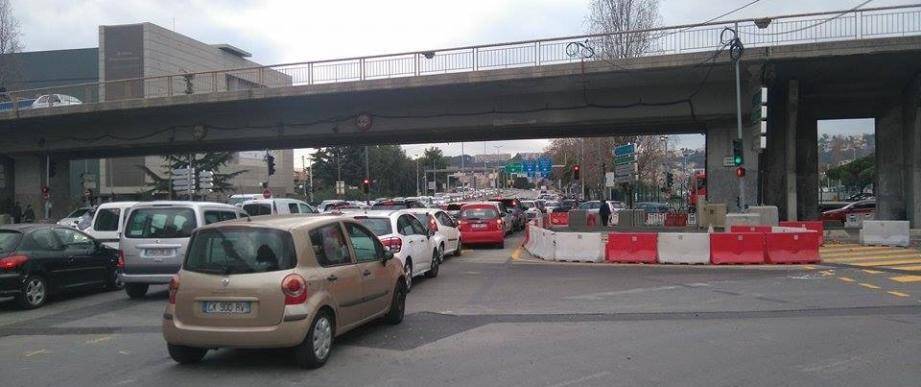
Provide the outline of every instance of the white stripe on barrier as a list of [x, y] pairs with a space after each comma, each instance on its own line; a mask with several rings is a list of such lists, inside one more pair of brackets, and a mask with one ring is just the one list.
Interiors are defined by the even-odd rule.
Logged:
[[909, 221], [890, 221], [864, 220], [859, 235], [859, 240], [861, 244], [868, 245], [879, 245], [908, 247], [910, 244], [910, 225]]
[[658, 252], [658, 260], [660, 263], [683, 264], [708, 264], [710, 261], [710, 238], [708, 233], [659, 233], [657, 246]]
[[559, 261], [603, 262], [604, 258], [600, 233], [586, 233], [564, 232], [558, 232], [556, 235], [556, 254], [555, 259]]

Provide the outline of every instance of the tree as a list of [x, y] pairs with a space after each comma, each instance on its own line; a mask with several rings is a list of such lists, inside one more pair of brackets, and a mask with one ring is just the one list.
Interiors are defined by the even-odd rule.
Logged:
[[10, 0], [0, 0], [0, 84], [1, 92], [14, 89], [14, 84], [21, 80], [21, 75], [20, 66], [14, 55], [7, 55], [21, 52], [23, 47], [19, 39], [21, 35], [19, 20], [14, 16]]
[[[312, 157], [313, 161], [312, 168], [314, 175], [315, 199], [322, 200], [337, 197], [335, 190], [335, 182], [340, 179], [348, 186], [359, 187], [365, 177], [365, 146], [337, 146], [318, 149]], [[398, 145], [368, 146], [368, 166], [371, 182], [371, 193], [372, 197], [383, 196], [404, 196], [415, 193], [416, 187], [416, 177], [407, 171], [415, 171], [416, 166], [414, 161], [410, 160]], [[347, 190], [346, 198], [364, 199], [364, 194], [359, 195], [351, 190]]]
[[[219, 172], [227, 166], [234, 156], [233, 152], [211, 152], [194, 156], [193, 164], [195, 169], [199, 171], [214, 171], [212, 192], [223, 193], [233, 191], [232, 181], [237, 176], [248, 171], [243, 170], [227, 173]], [[169, 171], [165, 177], [145, 165], [137, 165], [151, 180], [149, 188], [145, 193], [152, 195], [161, 195], [171, 192], [171, 183]], [[188, 167], [189, 159], [188, 154], [169, 154], [163, 156], [162, 170], [171, 171], [175, 169]]]
[[839, 181], [842, 185], [850, 189], [862, 191], [873, 183], [875, 174], [875, 163], [874, 156], [866, 156], [830, 169], [826, 173], [828, 178]]
[[659, 0], [592, 0], [590, 4], [590, 12], [587, 18], [590, 33], [607, 35], [599, 42], [595, 42], [595, 51], [600, 53], [604, 59], [613, 59], [637, 57], [649, 52], [655, 37], [653, 33], [646, 30], [660, 26]]

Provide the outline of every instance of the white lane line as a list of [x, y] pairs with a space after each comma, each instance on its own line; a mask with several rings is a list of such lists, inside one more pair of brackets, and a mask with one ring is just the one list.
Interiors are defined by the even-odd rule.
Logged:
[[682, 288], [678, 286], [661, 286], [663, 287], [640, 288], [618, 291], [605, 292], [593, 293], [575, 296], [566, 297], [563, 299], [578, 300], [601, 300], [607, 297], [648, 292], [654, 291], [671, 290]]
[[583, 383], [589, 380], [596, 379], [612, 374], [608, 371], [603, 371], [605, 372], [601, 372], [583, 377], [567, 381], [556, 384], [551, 385], [550, 387], [562, 387], [579, 384]]

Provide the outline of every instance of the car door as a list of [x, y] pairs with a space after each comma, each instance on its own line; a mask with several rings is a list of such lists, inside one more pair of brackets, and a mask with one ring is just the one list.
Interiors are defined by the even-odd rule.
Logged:
[[54, 233], [62, 244], [65, 252], [67, 269], [70, 277], [70, 286], [75, 287], [103, 284], [108, 278], [108, 270], [107, 261], [102, 255], [98, 254], [95, 242], [88, 236], [80, 232], [67, 228], [54, 228]]
[[320, 268], [318, 274], [320, 281], [325, 281], [326, 289], [334, 301], [337, 309], [336, 314], [340, 324], [344, 328], [356, 325], [365, 318], [365, 309], [363, 309], [363, 292], [361, 275], [358, 267], [352, 256], [341, 226], [338, 222], [316, 228], [308, 233], [309, 242]]
[[403, 257], [407, 256], [413, 258], [413, 275], [419, 272], [423, 269], [424, 261], [423, 257], [419, 255], [420, 249], [419, 247], [420, 243], [410, 220], [414, 218], [409, 215], [402, 215], [397, 218], [397, 231], [401, 236], [404, 242], [403, 247], [407, 252]]
[[26, 237], [23, 243], [22, 250], [30, 259], [38, 262], [51, 287], [57, 289], [61, 289], [70, 287], [72, 278], [69, 274], [66, 255], [63, 246], [54, 233], [51, 228], [42, 228], [31, 231]]
[[424, 226], [414, 216], [409, 216], [409, 220], [414, 233], [413, 237], [416, 239], [415, 247], [417, 250], [416, 257], [421, 269], [426, 270], [431, 269], [432, 266], [433, 252], [434, 247], [432, 243], [432, 238], [430, 238], [428, 228]]
[[[384, 251], [383, 246], [374, 234], [358, 224], [352, 223], [345, 223], [346, 228], [352, 250], [356, 260], [358, 268], [362, 276], [363, 297], [365, 313], [366, 316], [371, 316], [381, 313], [388, 308], [390, 300], [388, 296], [392, 290], [393, 282], [391, 274], [386, 265], [382, 263]], [[388, 261], [387, 265], [392, 264]]]
[[445, 235], [446, 243], [445, 249], [453, 252], [457, 250], [460, 236], [460, 234], [456, 224], [446, 212], [437, 212], [435, 216], [439, 224], [439, 232], [441, 232]]

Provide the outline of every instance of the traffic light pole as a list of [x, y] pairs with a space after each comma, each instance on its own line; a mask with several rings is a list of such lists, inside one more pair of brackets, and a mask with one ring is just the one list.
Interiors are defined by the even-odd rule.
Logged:
[[[740, 65], [741, 57], [734, 60], [735, 74], [736, 104], [737, 116], [737, 137], [743, 145], [742, 150], [744, 161], [744, 144], [742, 124], [741, 99], [740, 72]], [[739, 211], [743, 212], [745, 208], [745, 180], [744, 176], [738, 176], [739, 188], [739, 192], [738, 203]], [[738, 23], [735, 23], [735, 34], [738, 34]]]
[[189, 200], [194, 202], [194, 182], [195, 178], [194, 167], [194, 154], [190, 152], [189, 157], [189, 173], [188, 175], [189, 179], [188, 190]]

